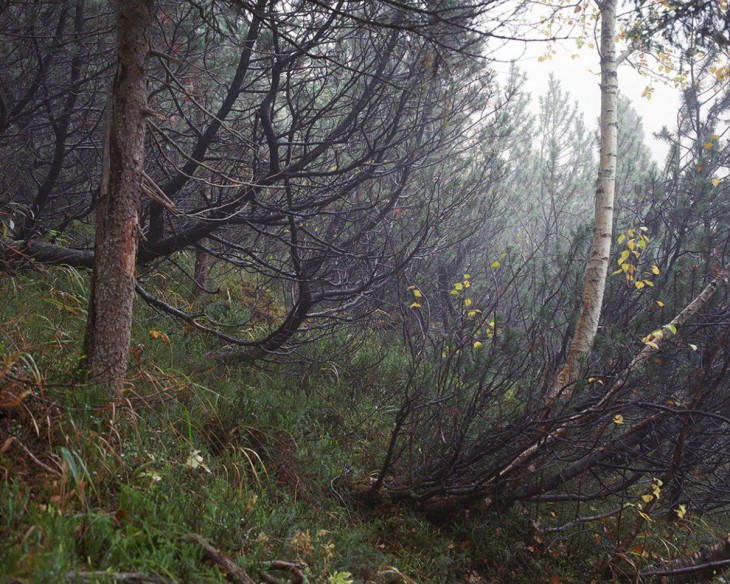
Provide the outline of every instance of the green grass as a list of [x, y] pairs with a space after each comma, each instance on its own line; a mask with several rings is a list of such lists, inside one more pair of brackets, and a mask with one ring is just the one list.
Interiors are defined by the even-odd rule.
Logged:
[[[303, 350], [305, 359], [266, 369], [235, 368], [190, 374], [214, 343], [139, 304], [136, 316], [133, 345], [146, 345], [138, 357], [132, 357], [125, 397], [112, 407], [100, 389], [79, 384], [74, 375], [84, 329], [87, 275], [70, 269], [57, 269], [0, 281], [0, 316], [5, 324], [0, 331], [0, 365], [24, 382], [5, 384], [6, 390], [22, 397], [17, 404], [0, 406], [0, 471], [0, 574], [28, 582], [60, 582], [72, 571], [140, 572], [167, 577], [176, 582], [225, 582], [220, 570], [203, 562], [200, 549], [181, 540], [185, 534], [200, 534], [254, 576], [274, 559], [304, 562], [310, 582], [328, 584], [406, 582], [432, 583], [482, 582], [547, 582], [554, 574], [563, 582], [584, 582], [595, 573], [596, 557], [577, 550], [570, 540], [551, 548], [536, 535], [534, 510], [513, 510], [458, 518], [447, 527], [436, 527], [415, 510], [388, 502], [374, 509], [360, 507], [347, 496], [347, 482], [364, 479], [381, 464], [408, 358], [392, 341], [392, 333], [372, 331], [353, 342], [354, 330], [344, 330]], [[333, 485], [346, 501], [346, 507], [333, 493], [331, 481], [343, 477]], [[165, 332], [166, 337], [151, 338], [149, 330]], [[541, 518], [552, 519], [549, 510], [541, 508]]]

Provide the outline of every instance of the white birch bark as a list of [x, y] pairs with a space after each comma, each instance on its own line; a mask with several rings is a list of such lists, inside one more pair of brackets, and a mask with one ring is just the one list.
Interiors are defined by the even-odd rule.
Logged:
[[573, 383], [580, 373], [581, 365], [591, 350], [597, 333], [609, 264], [612, 235], [617, 154], [617, 107], [618, 87], [616, 43], [617, 0], [605, 0], [597, 3], [601, 13], [601, 80], [600, 157], [595, 202], [595, 225], [590, 256], [586, 267], [580, 314], [565, 362], [547, 398], [551, 399], [564, 391], [570, 392], [569, 385]]

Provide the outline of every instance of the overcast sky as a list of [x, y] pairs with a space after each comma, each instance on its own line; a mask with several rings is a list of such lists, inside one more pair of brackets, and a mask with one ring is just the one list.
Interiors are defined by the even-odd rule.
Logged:
[[[585, 46], [580, 52], [576, 48], [575, 41], [569, 40], [555, 45], [556, 54], [549, 60], [537, 61], [547, 50], [546, 43], [524, 43], [513, 40], [491, 56], [498, 58], [495, 68], [504, 76], [509, 69], [509, 61], [515, 59], [518, 65], [527, 76], [527, 92], [531, 93], [534, 111], [537, 111], [537, 97], [546, 92], [549, 74], [553, 73], [583, 112], [587, 126], [596, 128], [600, 109], [600, 73], [598, 49]], [[663, 162], [667, 149], [666, 145], [655, 140], [652, 135], [664, 126], [675, 127], [679, 100], [676, 88], [655, 82], [652, 98], [648, 100], [641, 95], [650, 80], [639, 75], [625, 60], [619, 69], [619, 87], [622, 94], [630, 99], [634, 107], [642, 118], [646, 142], [658, 163]], [[572, 58], [576, 53], [578, 58]]]

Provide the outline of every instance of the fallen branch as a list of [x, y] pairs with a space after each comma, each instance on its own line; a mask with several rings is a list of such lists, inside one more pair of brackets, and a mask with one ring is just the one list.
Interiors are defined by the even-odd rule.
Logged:
[[648, 571], [642, 571], [639, 577], [666, 577], [687, 575], [692, 574], [691, 578], [695, 581], [698, 576], [696, 572], [706, 572], [704, 578], [715, 578], [717, 575], [718, 568], [725, 569], [730, 567], [730, 559], [723, 560], [690, 566], [686, 566], [678, 568], [663, 569]]
[[225, 575], [227, 580], [235, 584], [257, 584], [236, 562], [224, 555], [214, 547], [204, 538], [195, 534], [189, 534], [182, 537], [182, 541], [198, 545], [203, 551], [203, 560], [207, 562], [218, 566]]
[[705, 306], [716, 291], [722, 285], [727, 285], [730, 274], [730, 267], [724, 267], [693, 301], [688, 305], [668, 324], [651, 334], [651, 341], [645, 344], [641, 351], [637, 354], [600, 399], [585, 410], [580, 411], [565, 420], [549, 434], [520, 452], [494, 477], [493, 482], [504, 477], [546, 446], [565, 435], [569, 428], [569, 424], [582, 419], [606, 406], [625, 386], [632, 372], [638, 367], [643, 364], [654, 354], [660, 350], [662, 342], [668, 338], [668, 331], [675, 331]]
[[85, 572], [71, 571], [67, 573], [67, 579], [72, 582], [95, 582], [100, 580], [127, 583], [172, 584], [172, 580], [164, 577], [148, 574], [132, 572], [119, 572], [99, 571]]
[[2, 450], [3, 452], [7, 450], [12, 443], [17, 444], [26, 454], [34, 462], [43, 469], [47, 472], [55, 475], [60, 476], [61, 472], [50, 467], [41, 461], [19, 440], [15, 437], [11, 437], [7, 439], [3, 445]]
[[[304, 565], [300, 563], [291, 562], [280, 560], [273, 560], [275, 561], [267, 562], [265, 565], [269, 570], [289, 572], [292, 576], [291, 581], [292, 584], [307, 584], [308, 580], [302, 570]], [[259, 575], [262, 579], [270, 584], [280, 584], [281, 580], [263, 571], [259, 571]]]
[[640, 572], [640, 577], [669, 577], [677, 582], [686, 581], [708, 580], [716, 577], [718, 572], [730, 567], [730, 535], [710, 546], [686, 557], [671, 561], [654, 570]]

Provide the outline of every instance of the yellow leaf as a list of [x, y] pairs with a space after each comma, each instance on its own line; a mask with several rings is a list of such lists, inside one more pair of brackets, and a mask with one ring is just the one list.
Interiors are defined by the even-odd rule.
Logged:
[[712, 142], [707, 142], [703, 144], [703, 148], [707, 150], [711, 149], [714, 147], [714, 143]]
[[683, 519], [685, 516], [687, 512], [686, 506], [684, 504], [680, 504], [678, 508], [673, 511], [678, 515], [679, 519]]
[[160, 340], [169, 346], [172, 344], [167, 334], [161, 331], [157, 330], [149, 330], [149, 335], [151, 339], [156, 340]]
[[613, 423], [620, 425], [624, 424], [624, 417], [620, 414], [616, 414], [613, 419]]
[[641, 497], [644, 502], [647, 503], [651, 502], [653, 499], [653, 495], [649, 494], [646, 494]]
[[469, 280], [471, 278], [470, 274], [463, 274], [464, 281], [465, 280]]
[[466, 307], [467, 307], [471, 306], [472, 302], [472, 300], [468, 298], [464, 300], [464, 303]]
[[716, 187], [719, 185], [720, 181], [720, 179], [716, 177], [714, 177], [713, 179], [712, 177], [711, 183]]
[[626, 236], [625, 234], [621, 234], [618, 238], [618, 243], [620, 244], [624, 244], [622, 243], [626, 240]]
[[660, 269], [656, 266], [652, 266], [651, 271], [653, 274], [658, 275], [660, 274]]
[[638, 289], [642, 289], [645, 285], [643, 281], [636, 281], [635, 283], [635, 287]]
[[464, 290], [463, 289], [463, 284], [461, 283], [457, 283], [454, 285], [454, 289], [458, 291]]
[[470, 287], [470, 280], [464, 280], [463, 284], [465, 289]]
[[665, 305], [662, 301], [658, 301], [656, 302], [659, 307], [664, 307]]
[[720, 136], [716, 134], [712, 134], [708, 137], [712, 140], [716, 140], [715, 141], [719, 139], [720, 137]]
[[421, 306], [422, 305], [416, 302], [414, 302], [408, 307], [413, 309], [417, 308], [420, 308]]
[[495, 269], [499, 268], [501, 265], [499, 261], [494, 261], [493, 263], [492, 261], [491, 267]]
[[482, 342], [477, 340], [473, 343], [473, 347], [474, 349], [478, 349], [482, 347], [483, 345], [483, 343]]
[[416, 298], [420, 298], [422, 297], [422, 293], [417, 289], [414, 289], [413, 292], [414, 297]]
[[644, 519], [649, 522], [653, 522], [653, 519], [647, 514], [641, 511], [638, 511], [638, 514]]

